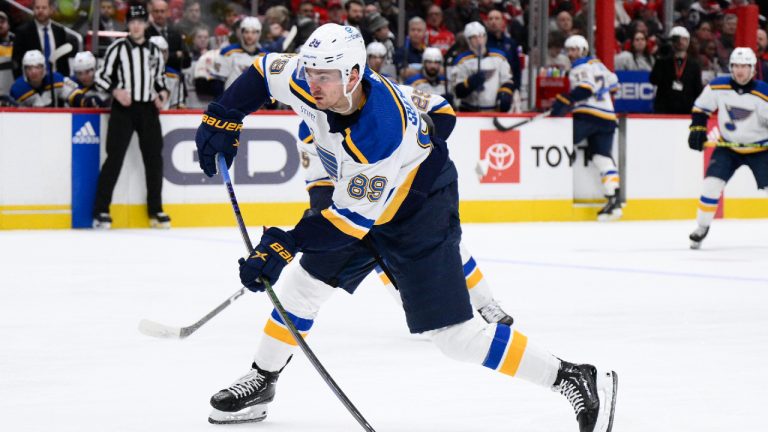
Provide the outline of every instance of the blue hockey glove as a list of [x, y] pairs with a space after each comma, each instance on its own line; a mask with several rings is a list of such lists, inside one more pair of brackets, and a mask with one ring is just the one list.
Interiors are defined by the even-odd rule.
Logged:
[[498, 92], [496, 99], [499, 112], [505, 113], [510, 111], [512, 103], [513, 98], [511, 94], [505, 91], [503, 92]]
[[558, 94], [552, 107], [550, 116], [555, 117], [561, 117], [566, 115], [571, 109], [571, 101], [567, 98], [560, 94]]
[[701, 151], [703, 150], [704, 144], [707, 140], [707, 128], [704, 126], [690, 126], [689, 131], [688, 145], [692, 150]]
[[485, 88], [483, 85], [486, 79], [484, 72], [476, 72], [467, 79], [467, 86], [470, 91], [474, 91], [476, 90], [481, 91]]
[[237, 148], [239, 144], [239, 136], [243, 126], [242, 121], [246, 114], [234, 109], [228, 109], [213, 101], [203, 115], [202, 122], [197, 131], [195, 139], [197, 147], [200, 166], [207, 176], [211, 177], [217, 173], [215, 157], [216, 153], [223, 153], [229, 169], [237, 153]]
[[259, 278], [265, 278], [271, 283], [275, 283], [284, 267], [293, 260], [297, 249], [293, 237], [279, 228], [272, 227], [266, 230], [262, 236], [260, 243], [256, 246], [249, 257], [239, 259], [241, 283], [251, 291], [258, 292], [264, 291], [265, 287]]

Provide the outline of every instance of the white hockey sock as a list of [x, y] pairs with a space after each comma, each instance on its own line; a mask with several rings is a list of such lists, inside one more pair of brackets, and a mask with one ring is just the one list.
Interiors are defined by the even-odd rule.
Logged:
[[[335, 292], [334, 288], [312, 277], [298, 263], [287, 267], [283, 273], [277, 293], [285, 310], [301, 335], [305, 338], [313, 324], [321, 305]], [[261, 368], [268, 371], [276, 371], [282, 368], [294, 352], [297, 344], [277, 312], [273, 310], [264, 328], [264, 334], [260, 341], [253, 361]]]
[[697, 211], [697, 222], [700, 227], [709, 227], [713, 220], [717, 210], [720, 196], [727, 182], [715, 177], [706, 177], [703, 182], [702, 192]]
[[429, 332], [431, 338], [444, 354], [456, 360], [479, 364], [502, 373], [520, 378], [550, 389], [555, 381], [560, 365], [560, 360], [548, 352], [529, 342], [527, 337], [504, 324], [487, 324], [477, 317], [463, 323]]
[[383, 271], [381, 267], [377, 265], [375, 269], [382, 283], [387, 291], [397, 304], [402, 308], [402, 299], [399, 292], [392, 283], [387, 275]]
[[473, 309], [478, 310], [486, 306], [493, 301], [493, 296], [491, 292], [490, 287], [476, 263], [474, 259], [464, 245], [460, 243], [460, 250], [464, 271], [464, 273]]
[[619, 187], [620, 181], [618, 170], [612, 158], [595, 154], [591, 159], [593, 163], [599, 171], [605, 195], [608, 196], [614, 195], [616, 189]]

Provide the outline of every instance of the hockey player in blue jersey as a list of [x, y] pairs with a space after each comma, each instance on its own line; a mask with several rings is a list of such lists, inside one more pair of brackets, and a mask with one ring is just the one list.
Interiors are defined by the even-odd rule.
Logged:
[[74, 107], [105, 107], [109, 106], [111, 99], [110, 95], [105, 92], [95, 85], [95, 80], [96, 60], [92, 53], [87, 51], [77, 53], [74, 59], [72, 67], [74, 75], [71, 79], [75, 86], [69, 92], [67, 99], [69, 106]]
[[573, 140], [575, 145], [585, 139], [587, 140], [587, 156], [597, 168], [600, 174], [604, 193], [608, 202], [598, 213], [598, 220], [603, 221], [616, 220], [622, 216], [619, 188], [619, 173], [612, 155], [614, 135], [617, 124], [611, 94], [618, 89], [618, 78], [597, 59], [589, 56], [589, 47], [585, 37], [576, 34], [568, 38], [565, 43], [567, 54], [572, 63], [572, 68], [569, 73], [569, 80], [572, 91], [566, 95], [561, 94], [557, 96], [551, 112], [551, 116], [561, 116], [570, 111], [573, 115]]
[[30, 50], [25, 53], [22, 62], [23, 73], [12, 85], [10, 91], [11, 98], [21, 107], [44, 107], [63, 106], [66, 98], [67, 89], [75, 86], [70, 80], [56, 71], [51, 75], [45, 73], [45, 58], [39, 50]]
[[[206, 111], [196, 137], [201, 168], [209, 176], [216, 174], [215, 155], [222, 152], [229, 165], [235, 157], [243, 118], [272, 98], [290, 106], [312, 131], [315, 150], [334, 187], [331, 207], [303, 218], [288, 232], [275, 227], [267, 229], [249, 257], [239, 260], [241, 282], [252, 291], [264, 291], [262, 278], [275, 283], [285, 267], [279, 297], [293, 323], [302, 334], [307, 335], [322, 304], [339, 288], [351, 293], [376, 264], [374, 253], [381, 255], [397, 282], [410, 332], [425, 334], [450, 358], [480, 365], [563, 393], [574, 408], [581, 432], [605, 432], [611, 429], [617, 382], [616, 373], [560, 360], [506, 324], [489, 324], [472, 314], [459, 248], [461, 236], [456, 168], [448, 156], [446, 142], [429, 134], [428, 127], [399, 86], [365, 68], [366, 49], [360, 33], [354, 27], [325, 24], [310, 35], [299, 55], [269, 54], [259, 59]], [[277, 312], [271, 313], [249, 372], [212, 397], [211, 423], [228, 423], [264, 420], [267, 406], [274, 399], [276, 382], [296, 346]], [[304, 252], [299, 263], [290, 264], [298, 252]]]
[[751, 48], [739, 47], [734, 49], [729, 60], [730, 77], [716, 78], [707, 85], [694, 104], [688, 142], [691, 149], [701, 152], [707, 140], [707, 122], [710, 115], [717, 111], [719, 129], [722, 141], [717, 142], [706, 172], [697, 213], [698, 226], [689, 236], [691, 249], [699, 249], [708, 232], [718, 206], [719, 199], [726, 184], [738, 168], [745, 164], [751, 169], [759, 189], [768, 193], [768, 111], [768, 83], [754, 79], [757, 59]]

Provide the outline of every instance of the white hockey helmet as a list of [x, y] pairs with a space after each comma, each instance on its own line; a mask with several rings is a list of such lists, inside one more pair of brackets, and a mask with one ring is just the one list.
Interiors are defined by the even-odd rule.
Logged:
[[442, 53], [439, 48], [431, 47], [427, 47], [424, 51], [422, 55], [422, 62], [430, 61], [435, 62], [442, 63], [443, 59]]
[[262, 25], [259, 19], [251, 16], [248, 16], [243, 18], [241, 22], [239, 27], [241, 31], [247, 29], [253, 30], [258, 32], [262, 32]]
[[36, 65], [45, 66], [45, 59], [41, 51], [37, 50], [30, 50], [25, 53], [22, 60], [22, 67], [31, 66], [38, 66]]
[[387, 54], [387, 50], [384, 44], [377, 42], [372, 42], [367, 46], [366, 51], [367, 55], [370, 56], [385, 57]]
[[84, 52], [79, 52], [75, 55], [73, 63], [73, 68], [74, 72], [81, 72], [95, 69], [96, 65], [96, 60], [93, 54], [89, 51], [82, 51]]
[[730, 56], [729, 63], [729, 67], [735, 64], [750, 65], [753, 69], [757, 62], [756, 56], [752, 49], [747, 47], [736, 47], [732, 52]]
[[580, 50], [581, 55], [586, 55], [589, 51], [589, 44], [587, 40], [583, 36], [579, 35], [572, 35], [566, 39], [564, 46], [566, 49], [571, 48], [576, 48]]
[[149, 38], [149, 43], [153, 44], [163, 51], [168, 51], [169, 47], [167, 42], [165, 38], [162, 36], [157, 35], [159, 36], [153, 36]]
[[487, 34], [484, 26], [480, 22], [474, 21], [467, 24], [464, 29], [464, 37], [468, 40], [474, 36], [484, 36]]
[[680, 26], [675, 26], [670, 30], [669, 37], [677, 37], [686, 38], [690, 39], [690, 34], [688, 30], [684, 27]]
[[[343, 26], [333, 23], [328, 23], [317, 28], [309, 37], [300, 50], [299, 67], [299, 77], [306, 80], [306, 68], [340, 71], [345, 96], [349, 98], [360, 83], [365, 72], [367, 55], [365, 46], [362, 36], [356, 28], [351, 26]], [[358, 66], [360, 79], [352, 90], [348, 94], [346, 90], [352, 69]]]

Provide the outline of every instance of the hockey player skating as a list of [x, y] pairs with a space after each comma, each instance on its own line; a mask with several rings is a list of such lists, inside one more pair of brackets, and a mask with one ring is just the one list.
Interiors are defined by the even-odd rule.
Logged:
[[[487, 367], [563, 393], [572, 405], [582, 432], [611, 430], [617, 382], [616, 373], [562, 361], [529, 340], [525, 335], [504, 324], [489, 324], [472, 314], [459, 248], [461, 234], [458, 206], [457, 172], [447, 153], [446, 143], [437, 136], [430, 137], [428, 128], [399, 86], [366, 69], [363, 38], [354, 27], [327, 24], [315, 30], [301, 49], [301, 55], [269, 54], [256, 61], [206, 112], [196, 137], [201, 168], [209, 177], [216, 173], [215, 154], [223, 153], [229, 164], [235, 156], [243, 117], [272, 97], [292, 107], [312, 131], [315, 149], [335, 188], [331, 207], [304, 218], [289, 232], [269, 227], [249, 257], [240, 261], [240, 280], [252, 291], [263, 291], [262, 277], [274, 283], [299, 250], [304, 253], [299, 265], [287, 266], [279, 297], [295, 327], [306, 336], [322, 304], [340, 287], [351, 292], [376, 264], [372, 253], [379, 253], [398, 283], [410, 332], [426, 334], [447, 357]], [[271, 313], [249, 373], [212, 397], [211, 423], [258, 421], [266, 417], [266, 405], [273, 400], [277, 378], [292, 354], [295, 343], [276, 312]]]
[[[298, 130], [299, 145], [306, 186], [310, 199], [310, 208], [304, 214], [314, 214], [331, 206], [334, 189], [333, 183], [324, 168], [315, 149], [313, 136], [306, 123], [302, 122]], [[473, 257], [462, 243], [460, 248], [465, 279], [472, 306], [486, 322], [513, 325], [513, 318], [503, 310], [495, 299], [489, 285]], [[403, 84], [400, 88], [406, 99], [410, 100], [418, 111], [429, 116], [435, 135], [446, 142], [456, 123], [455, 112], [446, 99], [438, 95], [427, 93]], [[377, 265], [375, 269], [380, 279], [390, 294], [402, 305], [399, 293], [385, 272]]]
[[717, 143], [707, 168], [697, 213], [698, 226], [689, 236], [691, 249], [698, 249], [708, 232], [716, 211], [721, 194], [726, 184], [739, 167], [746, 164], [752, 171], [758, 188], [768, 192], [768, 115], [768, 84], [754, 79], [755, 73], [756, 56], [750, 48], [738, 47], [732, 53], [729, 61], [730, 77], [720, 77], [710, 82], [696, 100], [692, 112], [692, 120], [688, 142], [691, 149], [701, 152], [707, 140], [707, 119], [717, 110], [719, 130], [724, 143]]
[[619, 189], [619, 173], [612, 156], [614, 135], [617, 124], [611, 93], [617, 89], [618, 77], [598, 60], [589, 56], [589, 46], [585, 38], [577, 34], [568, 38], [565, 43], [566, 52], [573, 66], [569, 73], [569, 82], [572, 89], [568, 95], [558, 94], [552, 109], [551, 116], [564, 116], [568, 111], [573, 111], [573, 141], [575, 146], [586, 138], [587, 142], [587, 157], [597, 168], [600, 174], [604, 193], [608, 201], [598, 213], [598, 220], [603, 221], [617, 220], [622, 214]]

